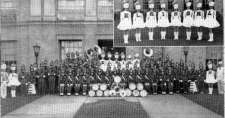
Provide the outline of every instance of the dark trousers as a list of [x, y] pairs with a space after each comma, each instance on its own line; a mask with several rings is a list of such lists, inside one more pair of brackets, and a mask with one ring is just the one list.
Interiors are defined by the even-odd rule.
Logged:
[[153, 94], [157, 94], [158, 90], [158, 86], [157, 83], [153, 83], [152, 87], [153, 93]]
[[146, 82], [148, 83], [144, 83], [144, 87], [146, 91], [150, 94], [152, 93], [151, 84], [152, 83]]
[[75, 94], [80, 94], [81, 88], [81, 84], [77, 83], [75, 84], [74, 85], [74, 90]]
[[49, 84], [49, 93], [51, 94], [55, 94], [55, 78], [54, 77], [50, 77], [48, 78]]
[[26, 96], [28, 92], [27, 87], [28, 86], [24, 83], [25, 84], [21, 84], [20, 87], [20, 93], [22, 96]]
[[46, 94], [46, 84], [44, 79], [39, 79], [38, 82], [38, 88], [37, 92], [39, 95], [43, 95]]

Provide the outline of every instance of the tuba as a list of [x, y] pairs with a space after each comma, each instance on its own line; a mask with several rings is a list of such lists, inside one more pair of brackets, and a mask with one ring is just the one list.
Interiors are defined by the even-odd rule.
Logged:
[[146, 48], [143, 50], [143, 54], [147, 57], [151, 57], [153, 54], [153, 50], [150, 48]]

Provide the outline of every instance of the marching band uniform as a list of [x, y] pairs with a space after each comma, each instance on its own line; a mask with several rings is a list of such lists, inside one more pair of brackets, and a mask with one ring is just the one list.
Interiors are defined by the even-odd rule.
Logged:
[[135, 54], [135, 58], [132, 62], [132, 65], [138, 69], [140, 68], [140, 63], [139, 54], [137, 54], [139, 53]]
[[206, 14], [205, 23], [205, 27], [209, 28], [210, 29], [209, 36], [210, 37], [208, 41], [212, 42], [213, 41], [214, 41], [212, 29], [215, 28], [220, 27], [220, 25], [216, 18], [216, 10], [213, 9], [214, 5], [214, 2], [210, 0], [209, 2], [209, 6], [210, 8], [211, 9], [207, 10]]
[[224, 69], [222, 60], [221, 60], [218, 62], [219, 66], [217, 69], [216, 76], [218, 83], [218, 93], [220, 94], [224, 94]]
[[21, 72], [19, 74], [19, 81], [21, 82], [20, 91], [23, 96], [26, 96], [27, 94], [27, 76], [28, 78], [26, 71], [25, 73], [26, 69], [25, 71], [25, 65], [22, 65], [21, 68]]
[[106, 72], [107, 68], [107, 61], [105, 59], [105, 54], [103, 52], [101, 55], [100, 65], [100, 69], [104, 72]]
[[197, 2], [197, 6], [198, 10], [195, 11], [194, 17], [194, 21], [193, 25], [198, 28], [198, 33], [197, 31], [198, 36], [198, 40], [202, 40], [202, 37], [203, 33], [200, 28], [201, 27], [203, 27], [205, 23], [204, 11], [202, 9], [201, 11], [202, 5], [202, 4], [200, 1], [198, 4]]
[[206, 82], [209, 86], [209, 94], [212, 94], [213, 92], [213, 84], [217, 82], [216, 78], [215, 77], [216, 75], [214, 74], [216, 74], [212, 67], [213, 66], [211, 61], [209, 61], [208, 64], [208, 69], [209, 69], [206, 73], [206, 77], [205, 84]]
[[165, 11], [166, 6], [165, 2], [161, 1], [161, 6], [162, 10], [158, 13], [158, 26], [162, 28], [161, 31], [161, 40], [165, 40], [166, 38], [166, 28], [170, 26], [170, 23], [168, 17], [168, 13], [169, 12]]
[[35, 64], [33, 65], [31, 65], [30, 68], [30, 73], [28, 83], [28, 94], [30, 94], [35, 95], [36, 93], [36, 88], [35, 83], [36, 85], [36, 78], [40, 77], [38, 76], [40, 75], [36, 74], [38, 72], [35, 72], [39, 69], [37, 69], [37, 65]]
[[1, 80], [1, 98], [5, 99], [7, 96], [7, 89], [8, 77], [8, 73], [6, 71], [6, 66], [7, 68], [6, 64], [2, 63], [4, 64], [1, 64], [1, 76], [0, 74]]
[[11, 94], [12, 98], [16, 97], [16, 87], [21, 85], [21, 84], [18, 79], [18, 74], [14, 71], [16, 71], [16, 65], [14, 64], [11, 65], [11, 71], [13, 72], [10, 73], [8, 79], [9, 77], [9, 81], [8, 86], [12, 87], [11, 88]]
[[149, 33], [148, 31], [149, 39], [149, 40], [153, 40], [153, 29], [157, 27], [157, 15], [155, 11], [154, 10], [154, 0], [150, 0], [148, 3], [148, 5], [150, 9], [147, 13], [146, 16], [146, 20], [145, 27], [149, 28]]
[[72, 84], [73, 86], [72, 82], [73, 80], [72, 79], [73, 73], [72, 75], [72, 70], [73, 69], [69, 68], [66, 79], [66, 90], [67, 88], [66, 92], [67, 90], [67, 95], [70, 96], [71, 94]]
[[54, 68], [53, 62], [50, 62], [50, 66], [48, 74], [49, 90], [49, 93], [52, 94], [56, 93], [55, 92], [55, 78], [56, 74]]
[[194, 14], [193, 10], [190, 9], [192, 3], [191, 2], [187, 0], [186, 4], [187, 8], [187, 9], [183, 11], [183, 26], [187, 28], [186, 30], [187, 40], [190, 40], [191, 38], [191, 27], [193, 26], [194, 20], [193, 18]]
[[133, 64], [131, 59], [131, 55], [128, 55], [128, 59], [126, 61], [126, 68], [129, 70], [133, 70]]
[[128, 42], [129, 34], [129, 30], [132, 29], [132, 22], [131, 13], [129, 10], [128, 12], [129, 4], [126, 0], [123, 4], [124, 12], [123, 10], [120, 14], [120, 22], [118, 26], [116, 27], [120, 30], [123, 30], [124, 32], [123, 39], [124, 37], [124, 43], [127, 44]]
[[202, 95], [204, 92], [204, 82], [206, 74], [206, 72], [205, 72], [202, 64], [199, 65], [198, 76], [198, 85], [199, 91]]
[[135, 5], [135, 9], [137, 10], [135, 14], [134, 12], [133, 19], [133, 23], [132, 28], [135, 29], [136, 29], [135, 37], [137, 42], [140, 42], [141, 40], [141, 28], [144, 28], [145, 26], [144, 20], [144, 16], [143, 13], [141, 13], [140, 9], [141, 11], [141, 6], [139, 2], [136, 2]]
[[47, 75], [48, 75], [46, 67], [47, 66], [41, 65], [41, 69], [36, 71], [35, 76], [36, 74], [35, 78], [37, 79], [38, 94], [43, 95], [44, 93], [45, 95], [48, 89], [47, 86], [47, 77], [48, 79]]
[[120, 63], [121, 67], [121, 70], [126, 70], [126, 64], [125, 57], [124, 53], [121, 53], [121, 59]]
[[178, 5], [177, 1], [172, 4], [174, 4], [173, 7], [174, 5], [174, 10], [171, 14], [171, 26], [174, 26], [175, 27], [174, 36], [174, 40], [178, 40], [179, 36], [179, 27], [182, 26], [181, 17], [181, 13], [178, 9]]
[[65, 71], [65, 70], [62, 66], [60, 70], [62, 71], [60, 71], [59, 82], [59, 88], [60, 96], [63, 96], [64, 95], [65, 83], [66, 78]]

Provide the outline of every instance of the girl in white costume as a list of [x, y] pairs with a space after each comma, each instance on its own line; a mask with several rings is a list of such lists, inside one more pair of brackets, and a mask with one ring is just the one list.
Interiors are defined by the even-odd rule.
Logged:
[[131, 12], [127, 9], [129, 9], [129, 4], [126, 0], [123, 4], [123, 6], [124, 10], [120, 13], [120, 22], [118, 26], [117, 27], [118, 29], [124, 31], [124, 36], [123, 34], [124, 42], [126, 44], [128, 43], [129, 35], [129, 30], [132, 29], [132, 23]]
[[178, 40], [179, 36], [179, 27], [182, 26], [181, 17], [181, 13], [178, 8], [178, 4], [176, 0], [173, 2], [174, 6], [173, 4], [174, 10], [171, 14], [171, 26], [175, 27], [174, 28], [174, 40]]
[[183, 16], [183, 26], [186, 27], [186, 33], [187, 37], [186, 40], [191, 40], [191, 27], [193, 26], [194, 18], [193, 20], [194, 14], [194, 13], [192, 9], [190, 9], [192, 3], [189, 1], [187, 1], [186, 4], [187, 9], [185, 11], [184, 9]]
[[204, 12], [205, 11], [201, 10], [202, 6], [202, 3], [198, 1], [197, 6], [197, 10], [195, 11], [194, 18], [194, 26], [198, 28], [197, 35], [198, 33], [198, 39], [196, 40], [202, 40], [202, 37], [203, 33], [201, 27], [203, 27], [205, 23]]
[[139, 2], [136, 2], [135, 5], [136, 12], [134, 13], [133, 18], [133, 23], [132, 28], [136, 30], [135, 37], [137, 42], [140, 42], [141, 40], [141, 28], [144, 28], [145, 26], [144, 20], [144, 16], [142, 12], [141, 14], [141, 6]]
[[149, 40], [153, 40], [153, 30], [156, 26], [157, 28], [157, 15], [155, 11], [154, 10], [154, 0], [150, 0], [148, 3], [148, 5], [150, 9], [147, 13], [146, 16], [146, 21], [145, 25], [148, 29], [149, 27], [149, 34], [148, 32], [149, 38]]
[[158, 26], [161, 27], [161, 39], [164, 40], [166, 39], [166, 28], [170, 26], [170, 23], [168, 17], [168, 13], [169, 12], [165, 11], [166, 5], [164, 1], [162, 2], [161, 3], [161, 9], [162, 9], [158, 14]]
[[126, 66], [125, 55], [124, 53], [121, 53], [121, 59], [120, 63], [121, 67], [121, 70], [126, 70]]
[[18, 79], [18, 74], [16, 72], [16, 65], [14, 64], [12, 64], [11, 71], [12, 71], [9, 75], [9, 81], [8, 86], [11, 87], [11, 95], [13, 98], [16, 97], [16, 87], [20, 85], [21, 84]]
[[6, 71], [6, 64], [1, 64], [1, 71], [0, 75], [1, 79], [1, 98], [4, 99], [7, 97], [7, 89], [8, 77], [8, 73]]
[[209, 69], [206, 73], [206, 78], [205, 83], [207, 83], [209, 88], [208, 87], [209, 93], [210, 94], [214, 93], [213, 92], [213, 83], [214, 85], [217, 81], [215, 77], [216, 75], [216, 73], [213, 69], [213, 65], [211, 61], [209, 61], [207, 65], [208, 65], [208, 69]]
[[209, 28], [209, 37], [210, 37], [208, 41], [212, 42], [213, 40], [214, 42], [213, 33], [212, 29], [215, 28], [219, 27], [220, 25], [218, 21], [216, 19], [216, 10], [214, 10], [214, 2], [213, 1], [209, 1], [209, 5], [210, 9], [208, 10], [207, 10], [205, 22], [205, 27]]

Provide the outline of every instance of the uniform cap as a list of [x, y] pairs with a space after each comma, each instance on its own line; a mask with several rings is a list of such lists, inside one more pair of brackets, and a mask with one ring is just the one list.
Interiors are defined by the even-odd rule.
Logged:
[[202, 3], [200, 1], [198, 4], [197, 2], [197, 7], [200, 8], [202, 7]]
[[189, 7], [190, 7], [192, 3], [191, 4], [190, 0], [186, 0], [186, 6]]
[[5, 66], [7, 65], [3, 63], [2, 65], [1, 63], [1, 69], [4, 70], [5, 70], [7, 66]]

